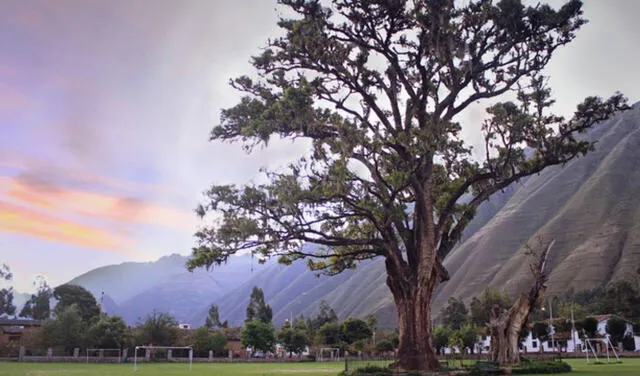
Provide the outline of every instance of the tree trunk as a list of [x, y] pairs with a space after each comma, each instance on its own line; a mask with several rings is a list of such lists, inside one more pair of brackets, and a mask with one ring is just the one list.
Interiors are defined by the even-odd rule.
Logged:
[[508, 311], [500, 312], [500, 307], [493, 307], [491, 321], [489, 325], [490, 329], [491, 340], [489, 358], [492, 361], [498, 362], [502, 365], [512, 365], [520, 362], [519, 347], [520, 339], [519, 337], [521, 329], [526, 323], [532, 307], [529, 303], [529, 297], [525, 294], [521, 294], [513, 306]]
[[390, 367], [400, 370], [437, 370], [440, 366], [432, 345], [432, 334], [430, 306], [433, 293], [438, 281], [437, 273], [431, 273], [427, 276], [415, 279], [417, 283], [410, 283], [406, 275], [399, 276], [389, 273], [387, 282], [393, 294], [398, 314], [399, 344], [396, 356], [396, 360]]
[[519, 337], [522, 327], [527, 323], [529, 314], [535, 305], [538, 304], [546, 289], [545, 284], [548, 276], [545, 270], [546, 261], [550, 250], [556, 240], [552, 240], [543, 253], [542, 248], [542, 240], [540, 237], [539, 242], [540, 249], [536, 250], [527, 245], [530, 254], [537, 258], [536, 263], [530, 266], [534, 279], [533, 284], [528, 293], [524, 293], [520, 294], [512, 307], [508, 310], [502, 310], [497, 306], [492, 308], [489, 326], [491, 338], [489, 357], [491, 361], [499, 362], [502, 365], [511, 365], [519, 363], [520, 359], [519, 348]]

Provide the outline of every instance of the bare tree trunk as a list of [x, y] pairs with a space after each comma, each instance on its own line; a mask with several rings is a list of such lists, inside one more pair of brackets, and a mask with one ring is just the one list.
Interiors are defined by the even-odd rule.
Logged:
[[430, 273], [429, 278], [417, 278], [419, 282], [415, 284], [410, 283], [402, 276], [388, 275], [387, 282], [393, 294], [398, 314], [399, 344], [395, 362], [390, 366], [395, 369], [408, 370], [435, 370], [441, 367], [432, 345], [432, 333], [430, 305], [434, 290], [439, 280], [436, 273]]
[[519, 363], [520, 359], [519, 349], [520, 335], [521, 330], [527, 323], [529, 314], [542, 297], [546, 288], [545, 284], [548, 276], [545, 270], [546, 259], [554, 241], [552, 241], [543, 253], [541, 250], [536, 251], [528, 247], [531, 254], [537, 257], [536, 263], [530, 267], [534, 277], [534, 282], [529, 292], [520, 294], [516, 301], [510, 309], [501, 311], [500, 307], [496, 306], [492, 309], [489, 327], [491, 339], [489, 359], [504, 365], [511, 365]]

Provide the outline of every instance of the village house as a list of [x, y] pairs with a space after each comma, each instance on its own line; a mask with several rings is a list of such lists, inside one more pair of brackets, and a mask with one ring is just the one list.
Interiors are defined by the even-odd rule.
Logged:
[[[554, 341], [550, 339], [543, 341], [536, 337], [530, 332], [521, 344], [520, 349], [522, 353], [553, 352], [561, 351], [564, 352], [580, 352], [584, 350], [586, 345], [584, 335], [572, 329], [568, 332], [556, 332], [551, 325], [550, 335], [552, 332]], [[615, 315], [608, 314], [606, 315], [600, 315], [592, 316], [598, 321], [597, 332], [601, 338], [606, 338], [607, 334], [606, 331], [607, 321]], [[490, 336], [481, 336], [473, 353], [485, 353], [489, 350], [490, 344]], [[633, 336], [635, 344], [635, 351], [640, 351], [640, 336], [634, 335], [632, 323], [627, 322], [625, 335]], [[444, 349], [445, 354], [451, 354], [452, 350], [448, 347]]]
[[0, 346], [4, 347], [10, 344], [20, 345], [23, 338], [29, 334], [40, 330], [42, 324], [41, 320], [18, 319], [0, 318]]

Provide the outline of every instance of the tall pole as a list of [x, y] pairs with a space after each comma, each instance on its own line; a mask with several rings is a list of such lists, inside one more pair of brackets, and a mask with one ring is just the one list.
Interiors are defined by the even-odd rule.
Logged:
[[575, 326], [574, 314], [573, 305], [574, 304], [572, 301], [571, 306], [571, 320], [572, 324], [571, 335], [573, 343], [573, 352], [577, 351], [576, 350], [576, 346], [575, 331], [576, 333]]
[[550, 322], [551, 335], [552, 345], [552, 351], [555, 352], [555, 345], [554, 332], [555, 332], [553, 324], [552, 309], [552, 301], [550, 298], [549, 302]]

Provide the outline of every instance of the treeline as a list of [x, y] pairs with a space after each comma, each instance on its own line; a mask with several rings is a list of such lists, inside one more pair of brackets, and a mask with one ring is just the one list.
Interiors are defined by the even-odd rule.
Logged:
[[[228, 321], [221, 321], [219, 309], [216, 305], [211, 305], [203, 327], [192, 330], [180, 330], [178, 321], [168, 313], [154, 312], [139, 321], [135, 327], [129, 327], [120, 316], [110, 316], [102, 312], [94, 296], [80, 285], [62, 285], [52, 290], [44, 283], [21, 312], [21, 316], [43, 320], [42, 331], [31, 332], [20, 344], [32, 349], [54, 348], [71, 356], [75, 348], [91, 348], [118, 349], [131, 348], [138, 345], [173, 346], [193, 346], [195, 356], [206, 357], [211, 350], [215, 356], [227, 356], [229, 351], [228, 340], [239, 341], [243, 348], [248, 348], [250, 356], [265, 356], [276, 351], [276, 344], [280, 344], [289, 356], [300, 355], [308, 348], [319, 347], [340, 349], [341, 353], [364, 351], [393, 351], [397, 343], [397, 336], [378, 333], [379, 342], [374, 346], [374, 337], [377, 327], [377, 321], [373, 315], [364, 320], [353, 318], [340, 321], [334, 310], [324, 301], [320, 303], [317, 315], [309, 317], [299, 316], [287, 321], [278, 329], [272, 322], [273, 316], [272, 308], [265, 302], [263, 290], [254, 286], [246, 312], [246, 320], [241, 328], [229, 327]], [[54, 309], [49, 308], [49, 298], [57, 299], [57, 303]]]
[[[301, 314], [291, 321], [287, 319], [281, 328], [276, 329], [272, 321], [272, 308], [265, 303], [263, 291], [254, 286], [246, 312], [246, 319], [241, 332], [242, 345], [261, 355], [274, 351], [276, 343], [281, 344], [289, 355], [300, 354], [309, 346], [337, 348], [342, 352], [347, 351], [356, 352], [365, 350], [367, 345], [371, 348], [374, 334], [377, 328], [377, 319], [373, 316], [369, 316], [366, 321], [354, 318], [349, 318], [340, 322], [336, 313], [325, 301], [320, 302], [317, 315], [310, 317], [305, 317]], [[215, 322], [219, 319], [208, 317], [207, 321]], [[212, 307], [209, 311], [217, 313], [217, 308]]]
[[[576, 292], [570, 291], [560, 296], [550, 296], [530, 313], [528, 324], [521, 331], [521, 339], [526, 338], [531, 332], [534, 337], [544, 341], [551, 340], [549, 324], [551, 319], [556, 332], [569, 332], [573, 326], [580, 335], [592, 338], [598, 336], [598, 321], [594, 316], [608, 314], [614, 315], [607, 322], [606, 330], [616, 346], [620, 341], [625, 348], [631, 348], [634, 339], [630, 336], [625, 337], [627, 322], [633, 323], [633, 332], [640, 333], [640, 292], [629, 281], [619, 280], [606, 287]], [[447, 347], [474, 353], [479, 336], [486, 335], [492, 308], [496, 306], [507, 310], [511, 304], [511, 299], [497, 289], [487, 287], [479, 297], [473, 297], [468, 307], [461, 299], [450, 298], [447, 305], [441, 312], [441, 323], [434, 330], [433, 343], [436, 350], [439, 354]]]

